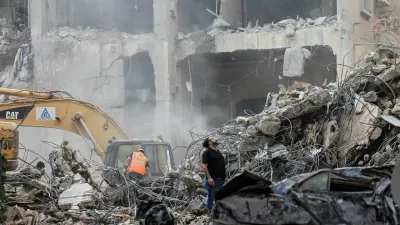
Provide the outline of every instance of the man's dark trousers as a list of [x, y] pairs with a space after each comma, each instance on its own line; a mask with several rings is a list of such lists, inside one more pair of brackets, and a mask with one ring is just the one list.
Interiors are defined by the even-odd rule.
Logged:
[[206, 209], [210, 210], [211, 211], [213, 206], [214, 198], [214, 193], [215, 189], [220, 187], [224, 185], [225, 181], [224, 179], [214, 179], [214, 186], [209, 185], [207, 178], [204, 182], [205, 187], [207, 191]]

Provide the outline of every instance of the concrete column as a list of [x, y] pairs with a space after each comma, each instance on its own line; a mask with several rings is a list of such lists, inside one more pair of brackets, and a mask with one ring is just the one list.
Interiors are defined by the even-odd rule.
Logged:
[[45, 23], [47, 15], [46, 6], [46, 1], [44, 0], [29, 0], [28, 3], [29, 21], [29, 25], [31, 29], [31, 33], [32, 41], [34, 41], [42, 36], [46, 29], [46, 23]]
[[153, 6], [154, 10], [154, 27], [156, 56], [152, 58], [154, 67], [155, 75], [156, 99], [157, 103], [155, 108], [153, 132], [154, 135], [162, 135], [166, 141], [172, 140], [171, 129], [171, 122], [173, 115], [172, 110], [173, 104], [172, 99], [174, 83], [175, 80], [174, 75], [176, 71], [175, 42], [178, 33], [177, 28], [176, 14], [177, 4], [176, 0], [154, 0]]
[[229, 23], [230, 23], [232, 27], [244, 27], [244, 25], [242, 25], [243, 20], [242, 15], [242, 1], [240, 0], [221, 0], [221, 7], [220, 16]]
[[337, 53], [337, 75], [338, 73], [337, 81], [339, 82], [343, 81], [344, 77], [349, 69], [348, 66], [352, 66], [353, 56], [350, 37], [349, 10], [349, 4], [348, 0], [338, 0], [337, 3], [338, 20], [340, 32], [340, 49]]

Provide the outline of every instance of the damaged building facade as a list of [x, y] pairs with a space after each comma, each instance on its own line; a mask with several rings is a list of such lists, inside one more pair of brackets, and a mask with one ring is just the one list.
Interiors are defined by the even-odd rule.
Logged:
[[[192, 141], [191, 135], [202, 134], [210, 128], [218, 127], [235, 117], [260, 113], [267, 105], [269, 93], [281, 91], [297, 80], [315, 85], [342, 81], [353, 67], [357, 65], [366, 53], [375, 51], [386, 57], [396, 57], [396, 45], [398, 18], [395, 17], [398, 3], [393, 0], [295, 0], [167, 0], [119, 0], [109, 1], [87, 0], [77, 1], [59, 0], [32, 0], [19, 2], [19, 8], [1, 1], [5, 7], [0, 16], [9, 18], [17, 12], [27, 17], [19, 23], [26, 24], [25, 32], [27, 36], [21, 44], [26, 44], [9, 54], [15, 55], [20, 54], [19, 59], [0, 64], [2, 71], [8, 66], [8, 72], [4, 73], [2, 86], [24, 89], [67, 91], [76, 97], [93, 102], [106, 110], [135, 138], [152, 138], [160, 135], [174, 146], [185, 146]], [[28, 128], [20, 130], [26, 138], [33, 134], [40, 136], [40, 140], [51, 140], [55, 142], [76, 137], [61, 131], [40, 131]], [[175, 159], [179, 162], [187, 148], [177, 148]], [[1, 41], [0, 52], [7, 42]], [[77, 143], [86, 146], [84, 140]]]

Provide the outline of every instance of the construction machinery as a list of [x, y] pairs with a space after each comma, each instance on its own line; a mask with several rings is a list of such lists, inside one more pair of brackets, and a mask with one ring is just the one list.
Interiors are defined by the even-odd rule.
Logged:
[[115, 120], [100, 108], [89, 102], [74, 98], [69, 93], [60, 91], [41, 92], [0, 88], [0, 94], [5, 95], [5, 100], [0, 103], [0, 126], [2, 130], [0, 133], [0, 142], [1, 152], [5, 157], [7, 161], [6, 167], [8, 171], [17, 169], [18, 163], [19, 136], [18, 127], [22, 126], [27, 127], [32, 127], [53, 128], [71, 132], [80, 135], [93, 143], [93, 149], [102, 160], [106, 166], [114, 167], [122, 169], [128, 156], [133, 152], [140, 148], [144, 149], [149, 162], [150, 170], [154, 176], [162, 175], [175, 167], [171, 147], [169, 144], [159, 139], [147, 140], [129, 139], [125, 132], [120, 128]]

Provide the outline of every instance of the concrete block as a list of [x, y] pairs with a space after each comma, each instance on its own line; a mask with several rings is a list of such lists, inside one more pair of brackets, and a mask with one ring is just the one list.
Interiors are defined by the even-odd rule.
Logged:
[[283, 76], [288, 77], [299, 77], [303, 75], [304, 71], [305, 62], [305, 58], [303, 53], [303, 49], [300, 46], [289, 48], [285, 50], [284, 59], [283, 72]]
[[93, 204], [94, 198], [93, 200], [94, 191], [92, 187], [88, 184], [86, 183], [81, 184], [77, 183], [79, 184], [73, 184], [69, 189], [65, 191], [59, 196], [59, 200], [58, 203], [59, 207], [66, 210], [70, 209], [72, 205], [79, 205], [77, 204], [88, 205]]

